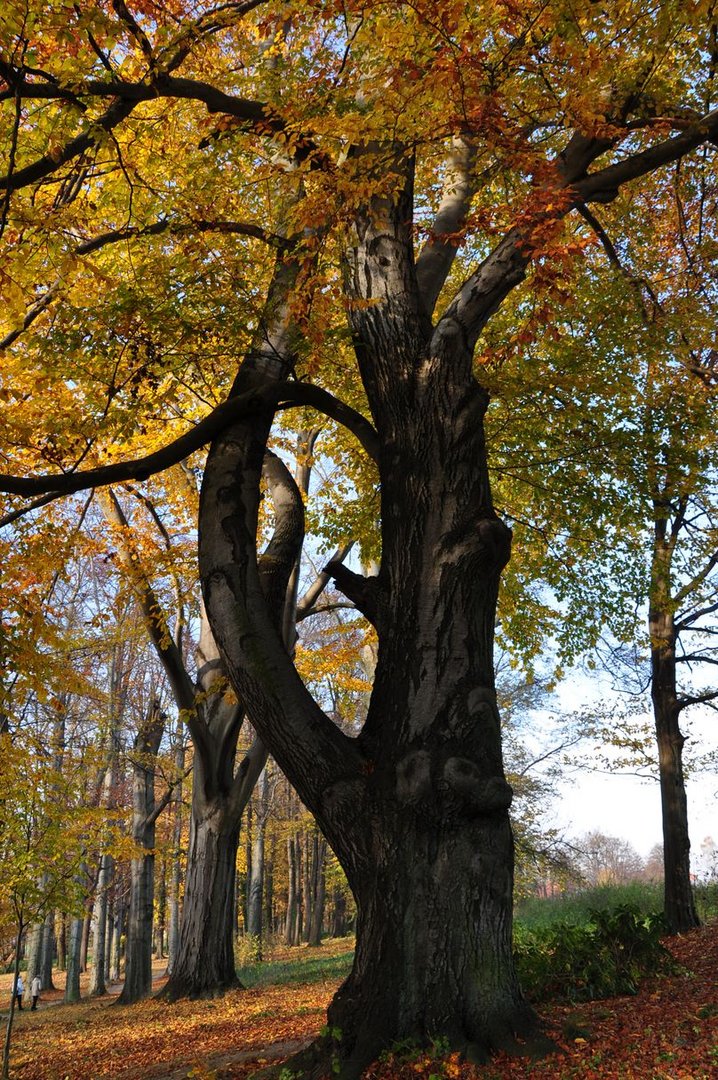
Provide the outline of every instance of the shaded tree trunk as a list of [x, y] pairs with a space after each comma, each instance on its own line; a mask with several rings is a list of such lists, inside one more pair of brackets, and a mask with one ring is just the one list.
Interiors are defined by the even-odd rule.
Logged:
[[311, 890], [311, 906], [308, 921], [308, 945], [315, 947], [320, 946], [324, 916], [325, 898], [325, 873], [326, 841], [315, 832], [312, 839]]
[[120, 979], [121, 941], [125, 916], [125, 904], [124, 897], [120, 897], [116, 902], [113, 915], [112, 932], [110, 950], [110, 971], [109, 978], [112, 983], [117, 983]]
[[[173, 968], [178, 948], [180, 918], [180, 898], [182, 878], [182, 784], [178, 783], [175, 788], [173, 802], [172, 847], [169, 895], [168, 954], [167, 973], [170, 974]], [[182, 718], [180, 716], [175, 734], [174, 762], [177, 775], [181, 776], [184, 770], [185, 755]]]
[[90, 933], [92, 922], [92, 912], [88, 910], [84, 916], [82, 924], [82, 929], [80, 953], [80, 972], [84, 974], [87, 970]]
[[296, 944], [295, 935], [297, 912], [297, 866], [296, 861], [295, 838], [291, 835], [287, 840], [288, 892], [284, 936], [287, 945], [292, 946]]
[[213, 997], [239, 985], [234, 962], [232, 914], [236, 858], [240, 824], [234, 809], [227, 810], [226, 800], [219, 799], [212, 803], [197, 799], [192, 813], [183, 910], [179, 946], [170, 978], [162, 994], [166, 999]]
[[269, 787], [266, 764], [257, 783], [257, 800], [250, 859], [248, 867], [247, 900], [247, 933], [256, 939], [258, 948], [258, 959], [262, 959], [263, 913], [265, 863], [265, 836], [269, 805]]
[[53, 976], [53, 965], [55, 950], [55, 911], [50, 911], [47, 915], [45, 920], [43, 934], [40, 973], [41, 983], [44, 990], [54, 989]]
[[57, 943], [57, 965], [59, 971], [66, 971], [67, 933], [67, 918], [65, 913], [57, 911], [55, 921], [55, 931]]
[[332, 907], [330, 933], [332, 937], [343, 937], [347, 935], [348, 931], [346, 915], [346, 898], [342, 889], [338, 887], [333, 890], [332, 901]]

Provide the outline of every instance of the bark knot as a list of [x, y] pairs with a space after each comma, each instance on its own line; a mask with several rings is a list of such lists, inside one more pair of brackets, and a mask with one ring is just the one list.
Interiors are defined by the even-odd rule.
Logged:
[[444, 763], [443, 778], [451, 792], [463, 802], [465, 808], [476, 814], [486, 815], [507, 810], [512, 802], [513, 792], [510, 786], [503, 777], [495, 776], [485, 777], [475, 762], [463, 757], [451, 757]]

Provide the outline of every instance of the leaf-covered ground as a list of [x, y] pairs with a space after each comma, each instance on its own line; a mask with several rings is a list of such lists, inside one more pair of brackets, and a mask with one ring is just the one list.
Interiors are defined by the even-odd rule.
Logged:
[[[221, 1000], [170, 1005], [152, 1000], [130, 1008], [117, 1005], [112, 998], [69, 1006], [48, 1007], [34, 1014], [24, 1012], [19, 1016], [12, 1059], [17, 1080], [130, 1080], [193, 1077], [198, 1080], [242, 1080], [257, 1068], [257, 1060], [286, 1055], [317, 1032], [324, 1022], [324, 1011], [339, 979], [318, 979], [314, 981], [275, 985], [233, 993]], [[421, 1077], [469, 1080], [575, 1080], [715, 1080], [718, 1076], [718, 925], [714, 924], [669, 943], [682, 969], [679, 973], [646, 981], [637, 996], [592, 1003], [574, 1009], [556, 1006], [542, 1009], [549, 1033], [561, 1047], [560, 1053], [537, 1062], [499, 1057], [484, 1069], [424, 1056], [386, 1062], [370, 1070], [366, 1080], [416, 1080]], [[314, 961], [318, 951], [305, 951], [308, 961]]]

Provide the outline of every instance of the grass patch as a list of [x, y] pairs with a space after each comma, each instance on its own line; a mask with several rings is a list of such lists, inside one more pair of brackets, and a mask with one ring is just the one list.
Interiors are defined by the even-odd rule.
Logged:
[[325, 954], [321, 948], [310, 951], [304, 948], [295, 950], [296, 956], [289, 958], [271, 959], [238, 967], [237, 975], [246, 988], [260, 988], [265, 986], [332, 981], [346, 977], [350, 972], [353, 960], [354, 953], [353, 944], [347, 944], [342, 951]]

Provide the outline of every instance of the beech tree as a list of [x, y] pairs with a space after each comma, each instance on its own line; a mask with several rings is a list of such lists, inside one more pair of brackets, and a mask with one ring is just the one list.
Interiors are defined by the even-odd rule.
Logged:
[[[502, 3], [271, 3], [133, 5], [119, 1], [51, 10], [8, 4], [0, 69], [5, 153], [3, 274], [8, 291], [4, 384], [15, 410], [4, 409], [4, 491], [35, 502], [93, 485], [143, 479], [212, 441], [203, 474], [198, 526], [200, 574], [208, 619], [227, 673], [262, 740], [318, 821], [347, 875], [357, 903], [357, 948], [353, 970], [329, 1008], [330, 1035], [288, 1067], [322, 1071], [332, 1059], [350, 1077], [396, 1039], [442, 1037], [474, 1061], [498, 1047], [517, 1050], [540, 1043], [535, 1016], [519, 990], [511, 954], [513, 848], [494, 682], [492, 647], [499, 580], [510, 555], [511, 533], [494, 509], [487, 465], [482, 333], [511, 294], [540, 296], [543, 322], [562, 318], [551, 284], [590, 239], [572, 223], [583, 206], [612, 203], [685, 155], [714, 152], [718, 115], [704, 107], [711, 68], [711, 3], [630, 4]], [[327, 568], [337, 586], [376, 627], [379, 647], [371, 702], [359, 736], [342, 733], [309, 694], [294, 667], [262, 583], [256, 543], [262, 467], [275, 413], [293, 406], [313, 407], [353, 432], [373, 466], [380, 507], [380, 569], [369, 578], [332, 561]], [[205, 360], [228, 397], [210, 412], [187, 404]], [[37, 395], [54, 390], [52, 427], [43, 440]], [[204, 417], [170, 444], [170, 424]], [[45, 460], [54, 466], [49, 476], [30, 476]]]

